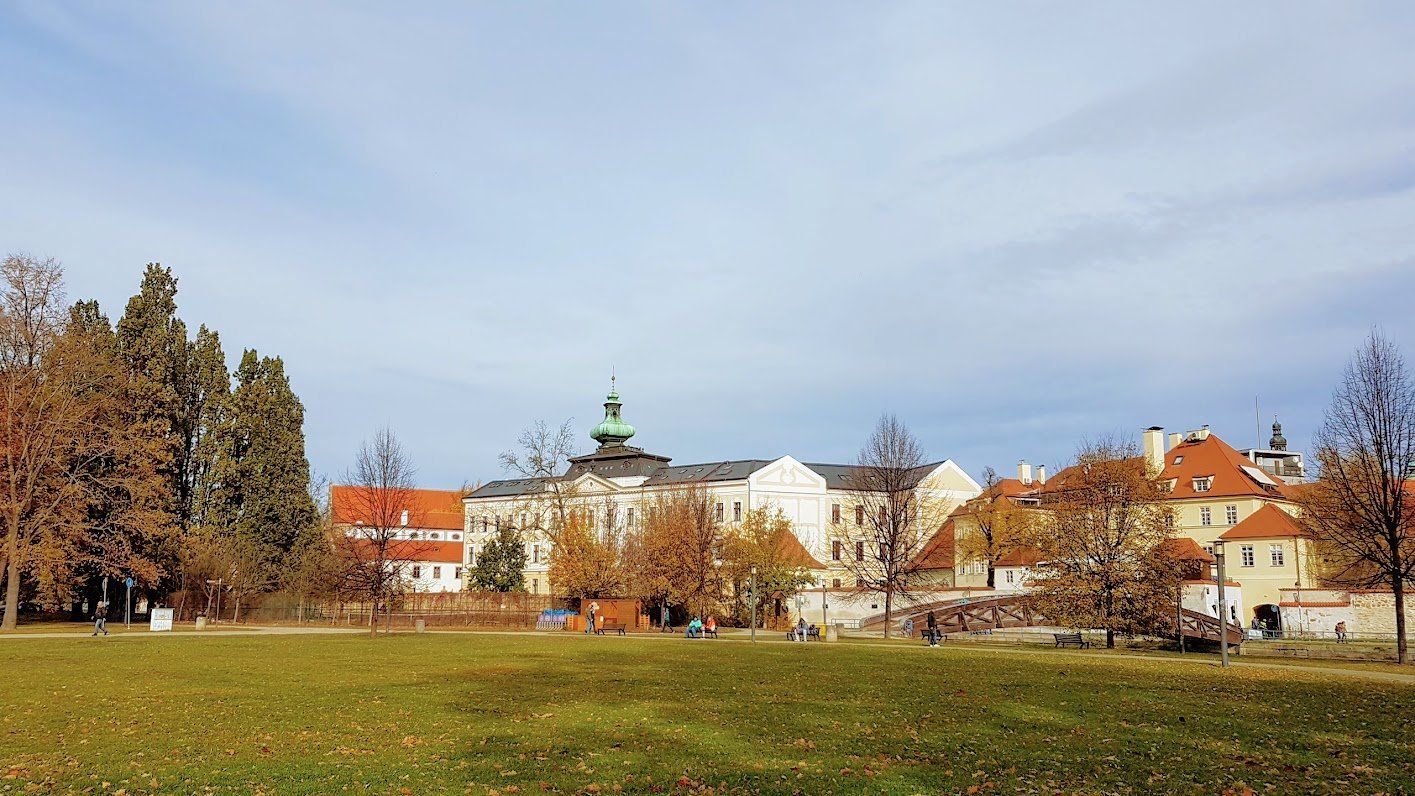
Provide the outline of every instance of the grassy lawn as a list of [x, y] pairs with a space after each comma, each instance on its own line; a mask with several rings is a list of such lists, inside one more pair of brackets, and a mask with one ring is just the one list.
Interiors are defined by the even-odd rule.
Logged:
[[1218, 669], [1211, 664], [1118, 657], [1025, 655], [887, 645], [800, 645], [577, 636], [425, 634], [382, 638], [323, 636], [13, 639], [0, 644], [0, 765], [0, 793], [359, 792], [390, 794], [592, 792], [947, 793], [1160, 792], [1395, 793], [1415, 791], [1415, 687], [1289, 671]]

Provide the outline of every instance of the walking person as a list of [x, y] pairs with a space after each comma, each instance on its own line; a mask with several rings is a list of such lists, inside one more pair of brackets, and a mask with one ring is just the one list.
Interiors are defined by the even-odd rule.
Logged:
[[92, 636], [97, 636], [100, 632], [105, 636], [110, 634], [106, 629], [107, 608], [105, 603], [101, 601], [97, 603], [95, 611], [95, 624]]
[[929, 636], [929, 642], [931, 647], [938, 647], [938, 630], [937, 619], [935, 614], [932, 610], [927, 613], [926, 626], [927, 632]]
[[600, 608], [597, 601], [592, 601], [589, 606], [587, 615], [586, 634], [593, 634], [596, 629], [596, 618]]

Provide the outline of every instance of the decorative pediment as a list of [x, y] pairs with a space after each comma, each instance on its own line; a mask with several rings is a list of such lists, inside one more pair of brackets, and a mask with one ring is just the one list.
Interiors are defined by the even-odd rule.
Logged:
[[789, 456], [783, 456], [753, 473], [749, 480], [752, 487], [776, 491], [808, 491], [813, 492], [824, 491], [826, 487], [825, 478], [800, 462]]
[[571, 483], [571, 491], [577, 495], [612, 493], [621, 491], [622, 487], [607, 479], [591, 472], [587, 472]]

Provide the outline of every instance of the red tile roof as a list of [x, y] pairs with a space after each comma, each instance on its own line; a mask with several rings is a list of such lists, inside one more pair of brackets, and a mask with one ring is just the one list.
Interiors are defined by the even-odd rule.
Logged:
[[781, 557], [782, 561], [790, 565], [813, 570], [827, 570], [827, 566], [816, 559], [804, 548], [793, 532], [783, 532], [778, 540], [777, 547], [777, 552]]
[[[942, 527], [924, 546], [916, 559], [919, 568], [926, 571], [951, 570], [955, 568], [956, 545], [956, 527], [955, 520], [952, 515]], [[960, 509], [954, 511], [954, 517], [959, 513]]]
[[1267, 504], [1223, 534], [1219, 538], [1226, 541], [1241, 539], [1261, 539], [1305, 536], [1306, 532], [1292, 515], [1273, 504]]
[[1187, 537], [1178, 537], [1169, 539], [1161, 543], [1161, 547], [1174, 559], [1178, 561], [1199, 561], [1207, 563], [1215, 563], [1217, 559], [1202, 548], [1194, 539]]
[[[1164, 454], [1164, 468], [1160, 477], [1174, 481], [1170, 499], [1234, 497], [1248, 496], [1283, 499], [1291, 499], [1290, 488], [1223, 441], [1211, 432], [1205, 439], [1182, 442]], [[1213, 478], [1209, 489], [1201, 492], [1194, 490], [1195, 478]]]
[[[405, 505], [389, 506], [390, 513], [399, 515], [405, 510], [409, 512], [408, 528], [460, 531], [464, 529], [463, 493], [456, 490], [407, 489]], [[357, 523], [376, 524], [371, 518], [360, 515], [368, 511], [367, 504], [371, 502], [364, 488], [344, 485], [332, 485], [330, 491], [331, 510], [335, 524], [350, 525]], [[389, 518], [391, 524], [401, 524], [401, 515], [397, 519]]]
[[[398, 539], [390, 542], [387, 551], [387, 558], [400, 561], [461, 564], [464, 560], [464, 542], [457, 542]], [[353, 543], [361, 547], [364, 551], [361, 557], [371, 557], [370, 547], [373, 543], [366, 539], [352, 539]]]

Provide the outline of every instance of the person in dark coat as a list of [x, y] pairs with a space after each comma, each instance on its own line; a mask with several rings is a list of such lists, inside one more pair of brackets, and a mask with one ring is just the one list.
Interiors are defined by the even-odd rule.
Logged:
[[100, 632], [105, 636], [109, 634], [106, 628], [107, 607], [105, 603], [100, 601], [97, 604], [95, 612], [95, 628], [92, 635], [97, 636]]
[[931, 647], [937, 647], [939, 638], [937, 619], [934, 612], [932, 610], [928, 612], [926, 621], [927, 625], [927, 630]]

